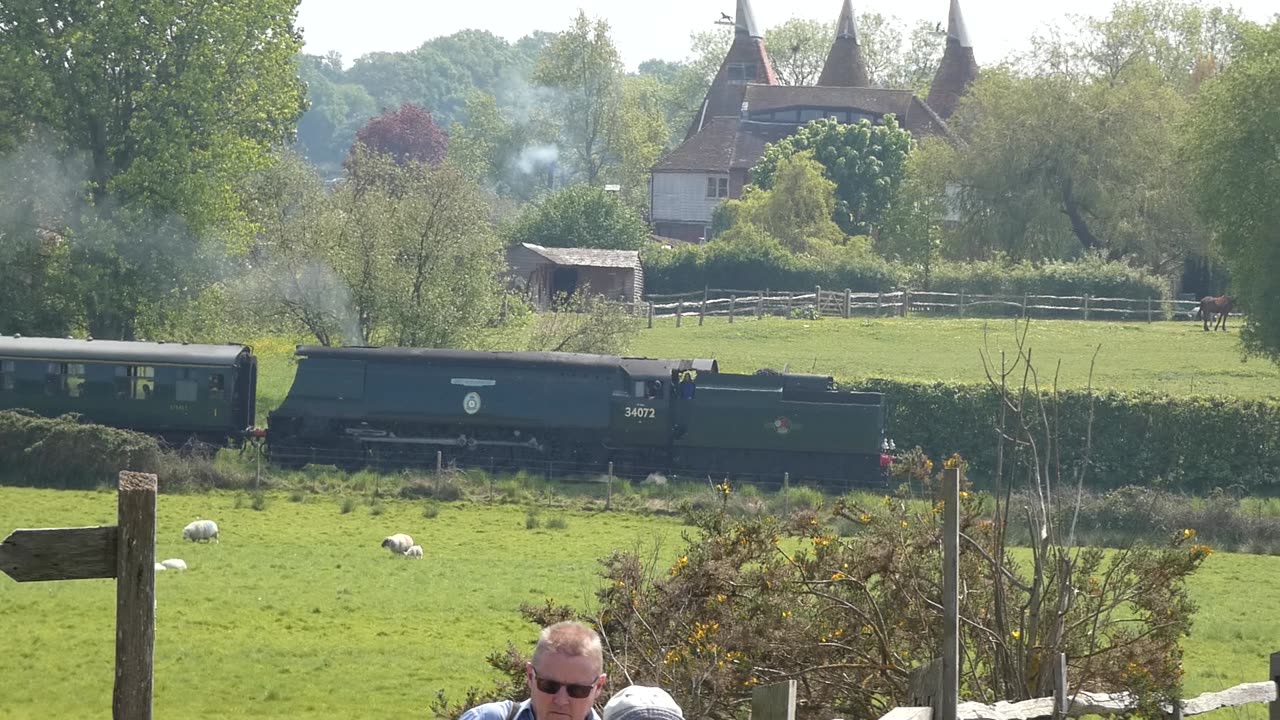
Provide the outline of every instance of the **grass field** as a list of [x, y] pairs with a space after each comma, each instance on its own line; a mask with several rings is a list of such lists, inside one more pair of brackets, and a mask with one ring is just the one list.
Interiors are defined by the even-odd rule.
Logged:
[[[672, 320], [661, 320], [640, 332], [628, 353], [641, 356], [674, 358], [713, 357], [725, 371], [750, 372], [763, 367], [830, 374], [848, 382], [873, 377], [907, 380], [985, 383], [980, 350], [987, 347], [998, 364], [1001, 351], [1015, 353], [1013, 319], [912, 318], [792, 320], [773, 318], [728, 323], [722, 318], [709, 319], [700, 327], [693, 318], [677, 328]], [[1122, 323], [1066, 320], [1034, 320], [1027, 337], [1039, 370], [1050, 378], [1061, 361], [1060, 386], [1082, 388], [1088, 382], [1090, 364], [1097, 350], [1094, 387], [1158, 391], [1172, 394], [1229, 395], [1244, 398], [1280, 397], [1280, 367], [1262, 358], [1243, 361], [1237, 333], [1204, 333], [1197, 322]], [[292, 380], [294, 341], [267, 337], [253, 343], [260, 360], [259, 419], [281, 402]], [[519, 346], [519, 334], [507, 332], [487, 338], [484, 344], [496, 350]]]
[[[387, 501], [376, 517], [363, 503], [344, 515], [333, 496], [312, 496], [300, 504], [276, 494], [260, 512], [228, 493], [159, 497], [157, 558], [182, 557], [192, 569], [158, 574], [155, 679], [155, 717], [376, 718], [423, 717], [437, 688], [453, 693], [491, 678], [483, 657], [510, 639], [525, 644], [535, 632], [515, 612], [520, 602], [554, 599], [582, 605], [596, 586], [596, 560], [613, 549], [660, 541], [672, 558], [680, 544], [681, 525], [670, 518], [544, 510], [544, 518], [563, 513], [567, 528], [526, 530], [524, 507], [453, 504], [427, 520], [419, 503]], [[93, 718], [109, 713], [114, 645], [114, 584], [105, 580], [18, 585], [0, 577], [0, 718]], [[1192, 586], [1201, 610], [1187, 645], [1187, 691], [1215, 690], [1266, 677], [1268, 654], [1280, 649], [1280, 558], [1218, 553], [1209, 559]], [[116, 494], [0, 488], [0, 534], [16, 528], [114, 524]], [[224, 541], [216, 545], [193, 545], [179, 540], [181, 526], [198, 515], [219, 520]], [[377, 546], [382, 536], [406, 530], [428, 551], [423, 562], [394, 558]], [[1263, 705], [1231, 716], [1264, 718]]]

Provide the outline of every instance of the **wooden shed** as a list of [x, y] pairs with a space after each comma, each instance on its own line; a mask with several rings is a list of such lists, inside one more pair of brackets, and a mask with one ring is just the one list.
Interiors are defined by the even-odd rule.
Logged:
[[573, 248], [549, 248], [530, 243], [524, 243], [507, 248], [506, 256], [509, 283], [524, 290], [537, 309], [546, 309], [554, 296], [584, 292], [602, 295], [611, 300], [632, 303], [640, 303], [643, 295], [643, 274], [638, 251]]

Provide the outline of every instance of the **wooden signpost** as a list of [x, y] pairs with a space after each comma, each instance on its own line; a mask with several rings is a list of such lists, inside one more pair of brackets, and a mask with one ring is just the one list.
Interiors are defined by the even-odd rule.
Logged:
[[19, 582], [113, 578], [117, 579], [116, 632], [116, 654], [112, 717], [116, 720], [151, 720], [152, 711], [155, 593], [155, 557], [157, 477], [152, 474], [121, 472], [119, 476], [118, 526], [14, 530], [0, 545], [0, 571]]

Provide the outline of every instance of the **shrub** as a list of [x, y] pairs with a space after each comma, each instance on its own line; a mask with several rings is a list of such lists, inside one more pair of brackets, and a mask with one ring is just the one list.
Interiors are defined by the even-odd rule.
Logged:
[[268, 503], [265, 492], [257, 491], [252, 494], [250, 506], [254, 511], [262, 511], [266, 509]]
[[546, 521], [545, 526], [547, 529], [558, 530], [563, 530], [568, 528], [568, 522], [566, 517], [562, 515], [557, 515], [550, 518]]
[[440, 507], [438, 502], [430, 501], [424, 504], [422, 514], [425, 519], [435, 519], [440, 513]]
[[525, 524], [526, 529], [537, 529], [541, 524], [540, 513], [536, 510], [529, 510], [526, 515]]
[[356, 506], [356, 500], [349, 496], [343, 498], [339, 504], [341, 514], [347, 514], [353, 511]]
[[138, 433], [80, 422], [77, 415], [71, 414], [52, 419], [40, 417], [25, 411], [0, 411], [0, 474], [6, 482], [22, 485], [62, 489], [92, 489], [103, 483], [115, 486], [119, 472], [123, 470], [160, 474], [164, 466], [162, 449], [154, 438]]
[[369, 511], [371, 516], [380, 516], [385, 512], [385, 508], [381, 501], [375, 499], [370, 505]]

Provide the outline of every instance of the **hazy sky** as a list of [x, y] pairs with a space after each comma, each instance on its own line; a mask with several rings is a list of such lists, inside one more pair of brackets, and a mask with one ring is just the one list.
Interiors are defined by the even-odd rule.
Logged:
[[[513, 40], [534, 30], [559, 31], [566, 27], [579, 8], [610, 22], [614, 40], [628, 69], [651, 57], [678, 61], [686, 58], [690, 32], [712, 29], [721, 12], [733, 15], [737, 0], [348, 0], [301, 0], [297, 23], [303, 28], [306, 52], [316, 54], [338, 50], [348, 64], [358, 56], [374, 51], [408, 51], [431, 38], [474, 27]], [[1065, 14], [1106, 15], [1114, 0], [1019, 0], [959, 0], [979, 64], [994, 64], [1012, 50], [1022, 49], [1033, 30], [1064, 21]], [[751, 0], [758, 26], [768, 29], [792, 17], [835, 21], [843, 0]], [[878, 12], [912, 22], [918, 19], [946, 22], [949, 0], [854, 0], [854, 12]], [[1276, 0], [1237, 0], [1231, 3], [1254, 21], [1268, 21], [1280, 7]]]

